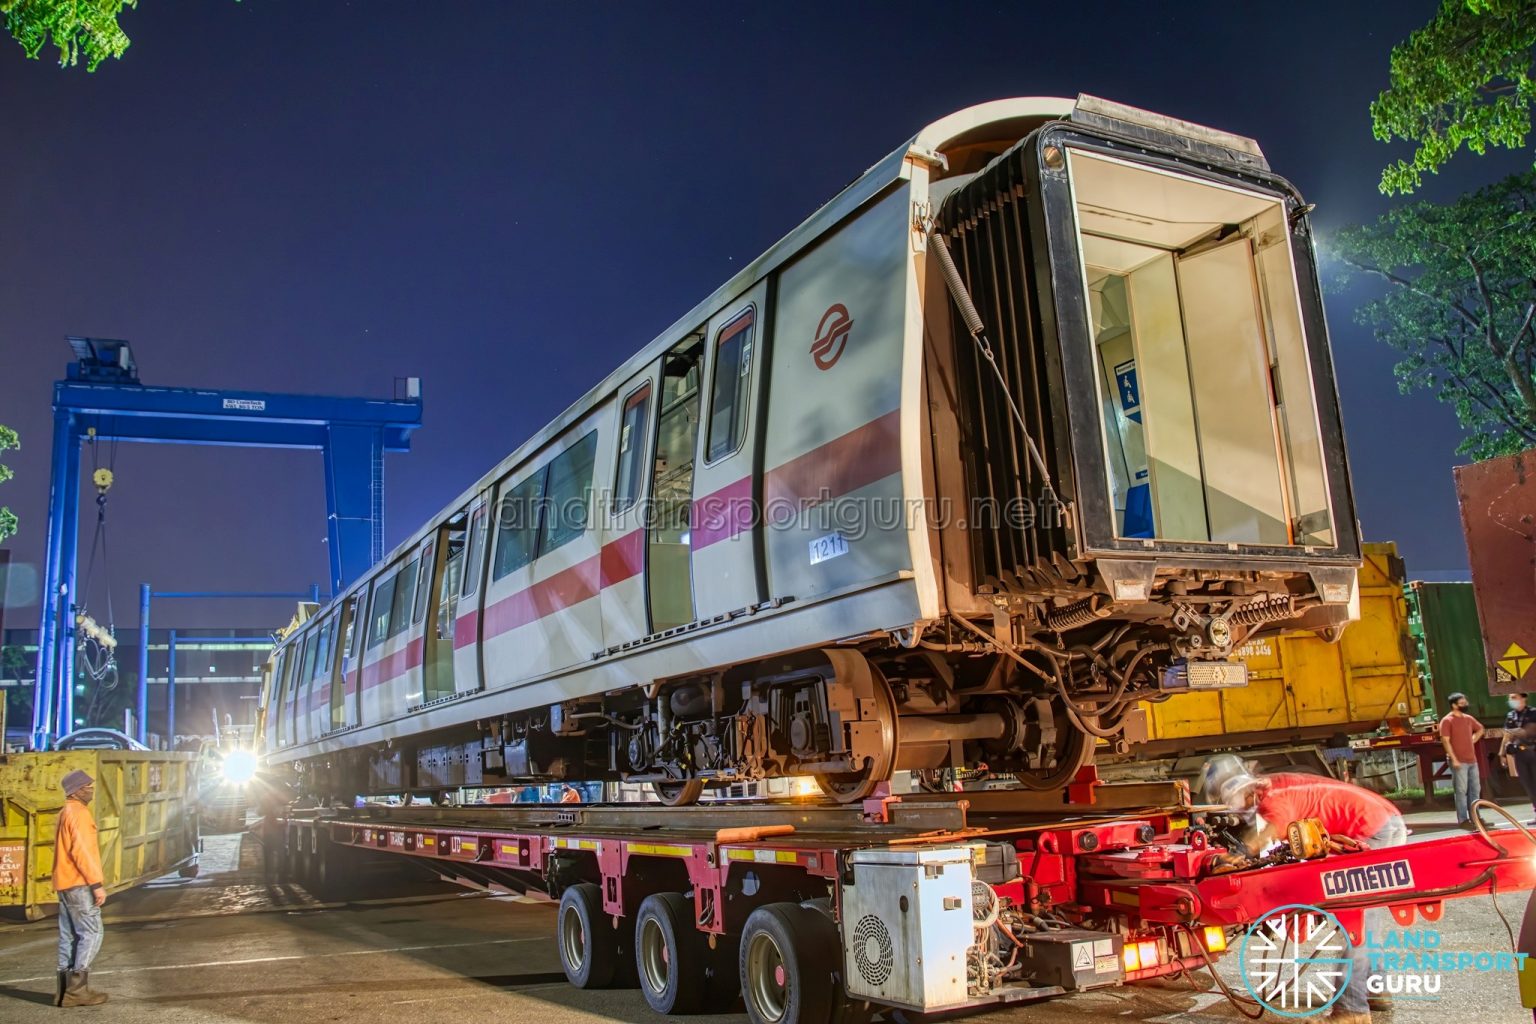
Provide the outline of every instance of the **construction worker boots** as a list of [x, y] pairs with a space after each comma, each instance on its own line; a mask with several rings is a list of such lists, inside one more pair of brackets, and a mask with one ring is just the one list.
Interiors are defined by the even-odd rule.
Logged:
[[90, 1006], [102, 1004], [108, 1000], [107, 994], [91, 990], [88, 984], [89, 971], [58, 971], [55, 1005], [61, 1007]]

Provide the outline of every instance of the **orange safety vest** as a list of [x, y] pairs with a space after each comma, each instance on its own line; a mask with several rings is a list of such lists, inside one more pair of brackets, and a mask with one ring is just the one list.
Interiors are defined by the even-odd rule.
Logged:
[[104, 878], [99, 846], [97, 826], [89, 809], [82, 801], [69, 798], [58, 816], [52, 880], [54, 889], [60, 891], [81, 886], [103, 884]]

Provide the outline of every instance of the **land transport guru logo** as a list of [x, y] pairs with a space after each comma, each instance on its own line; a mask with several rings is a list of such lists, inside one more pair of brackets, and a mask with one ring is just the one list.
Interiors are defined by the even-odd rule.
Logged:
[[1239, 956], [1243, 981], [1250, 994], [1267, 1010], [1283, 1017], [1309, 1017], [1326, 1012], [1337, 1000], [1352, 977], [1353, 968], [1349, 936], [1337, 916], [1310, 905], [1296, 904], [1274, 909], [1252, 924], [1245, 934]]
[[1363, 963], [1366, 994], [1427, 1001], [1439, 999], [1444, 973], [1479, 973], [1518, 972], [1528, 954], [1508, 951], [1461, 951], [1445, 949], [1440, 933], [1432, 929], [1364, 930], [1361, 949], [1356, 950], [1338, 917], [1314, 905], [1296, 904], [1274, 909], [1248, 927], [1239, 954], [1239, 967], [1247, 990], [1266, 1010], [1283, 1017], [1304, 1018], [1325, 1014], [1338, 1000]]

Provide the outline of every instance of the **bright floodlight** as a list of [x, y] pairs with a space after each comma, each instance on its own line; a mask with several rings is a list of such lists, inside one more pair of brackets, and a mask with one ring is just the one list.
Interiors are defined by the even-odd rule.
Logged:
[[252, 752], [245, 750], [235, 750], [228, 754], [224, 759], [222, 766], [222, 774], [227, 781], [237, 784], [243, 784], [250, 781], [255, 775], [257, 768], [256, 756]]

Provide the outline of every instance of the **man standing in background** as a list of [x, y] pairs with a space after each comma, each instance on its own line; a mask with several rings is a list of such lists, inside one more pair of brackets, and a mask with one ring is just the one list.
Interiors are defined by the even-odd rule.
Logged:
[[1476, 718], [1466, 713], [1469, 703], [1463, 693], [1454, 693], [1449, 696], [1450, 711], [1439, 722], [1439, 733], [1451, 769], [1456, 812], [1459, 826], [1469, 830], [1474, 829], [1471, 807], [1481, 798], [1477, 744], [1485, 730]]
[[86, 772], [74, 769], [64, 777], [61, 784], [67, 799], [58, 815], [52, 881], [59, 900], [59, 930], [58, 973], [55, 1005], [63, 1007], [97, 1005], [107, 1001], [107, 995], [88, 988], [89, 967], [100, 947], [103, 934], [100, 908], [106, 899], [97, 828], [89, 806], [94, 796], [94, 779]]

